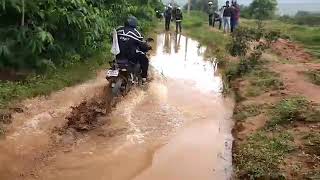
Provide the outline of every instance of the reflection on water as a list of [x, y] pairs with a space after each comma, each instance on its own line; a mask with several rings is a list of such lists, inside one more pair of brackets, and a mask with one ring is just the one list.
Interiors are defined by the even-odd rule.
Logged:
[[[215, 179], [223, 180], [231, 178], [232, 168], [232, 157], [231, 153], [232, 143], [232, 137], [231, 132], [232, 122], [230, 118], [232, 115], [232, 103], [221, 96], [222, 84], [221, 77], [218, 75], [215, 62], [211, 62], [205, 58], [206, 47], [201, 46], [198, 42], [186, 37], [182, 35], [172, 35], [168, 33], [158, 35], [158, 44], [157, 50], [150, 61], [155, 70], [165, 77], [165, 82], [161, 81], [153, 83], [160, 83], [162, 88], [161, 105], [167, 107], [173, 107], [179, 112], [175, 118], [182, 122], [181, 126], [175, 135], [162, 147], [156, 150], [153, 156], [151, 165], [141, 173], [136, 176], [133, 180], [211, 180]], [[148, 115], [150, 121], [154, 120], [153, 114], [160, 110], [155, 110], [152, 114]], [[170, 118], [160, 118], [161, 122], [169, 122]], [[150, 103], [147, 107], [153, 107]]]
[[164, 34], [164, 44], [163, 53], [166, 54], [171, 54], [171, 33], [168, 32]]
[[[220, 76], [215, 75], [216, 69], [216, 63], [204, 59], [204, 54], [207, 48], [202, 46], [197, 42], [182, 35], [175, 35], [175, 39], [173, 43], [171, 40], [173, 36], [169, 33], [165, 33], [158, 36], [158, 48], [156, 53], [154, 57], [152, 57], [151, 62], [152, 66], [167, 78], [171, 78], [176, 79], [183, 80], [191, 84], [195, 87], [203, 91], [211, 91], [219, 95], [222, 89], [222, 80]], [[182, 48], [185, 51], [181, 51]]]
[[175, 53], [179, 53], [177, 52], [181, 49], [180, 48], [181, 34], [176, 34], [175, 37]]

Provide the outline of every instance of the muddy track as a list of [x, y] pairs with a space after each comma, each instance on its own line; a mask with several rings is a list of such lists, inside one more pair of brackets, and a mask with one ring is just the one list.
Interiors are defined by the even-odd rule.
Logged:
[[157, 50], [154, 54], [151, 61], [155, 78], [145, 89], [133, 88], [125, 98], [111, 100], [106, 89], [106, 81], [102, 72], [95, 80], [54, 93], [47, 97], [40, 97], [22, 102], [23, 113], [12, 113], [12, 123], [8, 128], [7, 136], [5, 140], [0, 141], [0, 161], [5, 163], [0, 164], [0, 179], [32, 180], [36, 179], [55, 180], [61, 179], [76, 180], [101, 179], [122, 180], [171, 180], [182, 179], [186, 180], [203, 179], [228, 179], [231, 175], [232, 170], [231, 157], [231, 135], [233, 102], [221, 96], [222, 81], [213, 62], [207, 61], [204, 56], [206, 49], [197, 42], [183, 36], [178, 38], [171, 33], [158, 35]]

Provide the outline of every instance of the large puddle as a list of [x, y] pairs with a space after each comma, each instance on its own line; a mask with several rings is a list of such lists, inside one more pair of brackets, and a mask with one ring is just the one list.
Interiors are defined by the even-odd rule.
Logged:
[[[91, 179], [102, 180], [196, 180], [229, 179], [232, 173], [231, 154], [232, 137], [231, 135], [233, 102], [222, 96], [222, 81], [215, 64], [205, 57], [206, 47], [201, 47], [198, 42], [184, 36], [167, 33], [158, 35], [156, 49], [151, 58], [153, 79], [147, 90], [135, 89], [126, 96], [109, 115], [101, 118], [108, 120], [107, 124], [75, 138], [62, 137], [65, 143], [54, 145], [50, 144], [51, 129], [65, 122], [64, 117], [70, 112], [68, 108], [72, 103], [76, 104], [90, 94], [99, 94], [95, 90], [104, 86], [103, 73], [96, 81], [60, 92], [46, 99], [27, 100], [30, 109], [21, 114], [15, 116], [16, 121], [6, 139], [0, 142], [0, 160], [5, 160], [6, 165], [0, 165], [0, 179], [36, 179], [57, 180], [61, 179], [76, 180], [87, 180]], [[78, 94], [83, 98], [76, 97], [77, 91], [83, 91], [83, 94]], [[10, 156], [2, 156], [5, 151]], [[68, 100], [65, 105], [61, 102]], [[29, 164], [34, 164], [31, 168]]]
[[184, 120], [183, 128], [178, 129], [175, 135], [160, 149], [155, 152], [152, 163], [148, 168], [135, 178], [137, 180], [175, 180], [179, 179], [190, 180], [196, 180], [229, 179], [232, 173], [231, 154], [232, 139], [231, 132], [232, 123], [230, 119], [232, 111], [232, 103], [221, 95], [222, 87], [222, 80], [217, 71], [216, 64], [212, 60], [205, 57], [206, 47], [201, 47], [198, 42], [181, 35], [174, 35], [167, 33], [158, 36], [157, 49], [156, 53], [152, 58], [152, 65], [166, 80], [166, 93], [168, 105], [178, 108], [181, 113], [180, 118]]

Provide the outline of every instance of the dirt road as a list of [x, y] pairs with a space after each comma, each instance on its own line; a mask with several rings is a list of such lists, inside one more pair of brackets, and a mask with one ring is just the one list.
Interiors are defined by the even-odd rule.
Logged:
[[[0, 179], [34, 179], [57, 180], [61, 179], [76, 180], [177, 180], [190, 180], [229, 179], [232, 172], [231, 155], [232, 135], [231, 137], [233, 102], [221, 95], [222, 81], [217, 71], [215, 64], [207, 60], [205, 56], [205, 47], [201, 47], [198, 42], [179, 35], [169, 34], [160, 34], [157, 39], [157, 48], [151, 59], [153, 80], [146, 89], [133, 89], [127, 97], [123, 98], [110, 112], [106, 112], [101, 101], [105, 95], [105, 89], [106, 81], [103, 73], [98, 74], [97, 78], [84, 84], [69, 88], [46, 97], [36, 98], [23, 102], [24, 112], [13, 116], [13, 121], [5, 139], [0, 140]], [[67, 127], [70, 122], [70, 116], [77, 116], [74, 112], [85, 113], [79, 118], [96, 118], [88, 129], [81, 131]], [[78, 110], [82, 101], [88, 102], [83, 110]], [[97, 107], [90, 107], [93, 103]], [[74, 106], [79, 106], [72, 111]]]

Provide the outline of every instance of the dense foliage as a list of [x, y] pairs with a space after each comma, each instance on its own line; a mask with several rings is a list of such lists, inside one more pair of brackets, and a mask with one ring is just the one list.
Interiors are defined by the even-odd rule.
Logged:
[[45, 71], [59, 66], [63, 66], [78, 62], [70, 62], [70, 58], [74, 61], [81, 61], [82, 59], [105, 49], [112, 28], [122, 24], [124, 19], [130, 14], [137, 16], [141, 23], [143, 29], [147, 28], [153, 15], [153, 9], [162, 5], [158, 0], [31, 0], [0, 0], [0, 69], [12, 69], [19, 70], [24, 69]]

